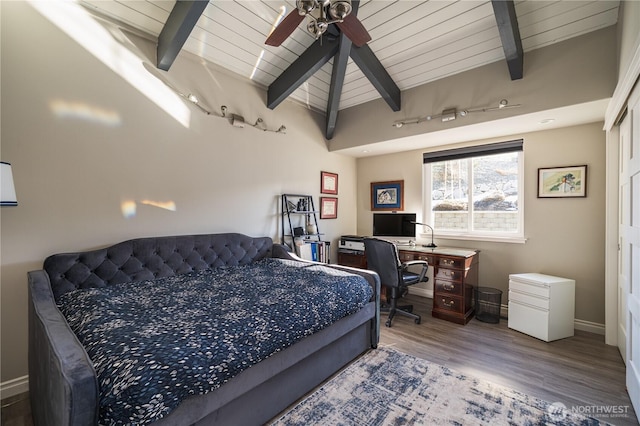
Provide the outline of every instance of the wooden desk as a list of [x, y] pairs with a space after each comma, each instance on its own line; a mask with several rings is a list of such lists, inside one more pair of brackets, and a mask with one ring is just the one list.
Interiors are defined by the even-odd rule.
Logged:
[[[430, 248], [420, 247], [398, 246], [400, 261], [425, 260], [434, 268], [433, 299], [433, 305], [432, 316], [460, 324], [467, 324], [474, 314], [474, 293], [478, 285], [479, 251], [466, 249], [444, 247]], [[352, 252], [342, 253], [338, 250], [338, 263], [344, 265], [366, 269], [366, 255]]]

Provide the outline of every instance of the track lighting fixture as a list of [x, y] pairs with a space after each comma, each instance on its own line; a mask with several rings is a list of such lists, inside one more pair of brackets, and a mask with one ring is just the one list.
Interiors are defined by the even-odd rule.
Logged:
[[452, 121], [459, 117], [466, 117], [470, 114], [474, 113], [483, 112], [495, 111], [510, 108], [520, 107], [520, 104], [510, 105], [507, 99], [503, 99], [499, 101], [498, 106], [493, 107], [475, 108], [464, 109], [459, 111], [455, 108], [451, 108], [443, 110], [442, 113], [433, 115], [428, 115], [424, 117], [413, 118], [394, 122], [392, 126], [396, 128], [400, 128], [405, 125], [412, 124], [417, 124], [426, 121], [430, 121], [434, 119], [441, 119], [442, 122], [447, 122]]
[[[246, 123], [244, 117], [236, 114], [231, 114], [227, 117], [227, 111], [228, 109], [225, 105], [221, 106], [221, 111], [220, 115], [217, 115], [208, 110], [201, 105], [198, 98], [194, 95], [190, 93], [187, 95], [177, 92], [180, 96], [186, 99], [200, 109], [204, 113], [208, 115], [213, 115], [222, 118], [227, 118], [232, 126], [240, 128], [244, 128]], [[263, 119], [259, 117], [254, 124], [250, 126], [259, 130], [277, 133], [286, 133], [286, 128], [283, 124], [276, 130], [269, 130], [264, 123]]]

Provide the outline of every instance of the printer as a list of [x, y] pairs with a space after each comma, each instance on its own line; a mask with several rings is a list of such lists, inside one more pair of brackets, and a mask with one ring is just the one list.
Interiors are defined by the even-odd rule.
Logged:
[[338, 251], [344, 253], [360, 254], [364, 254], [365, 249], [364, 242], [364, 237], [349, 235], [344, 235], [340, 237]]

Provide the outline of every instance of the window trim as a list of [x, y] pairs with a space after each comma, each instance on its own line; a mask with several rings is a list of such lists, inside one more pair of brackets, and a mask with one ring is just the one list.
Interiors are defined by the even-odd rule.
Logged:
[[[512, 243], [522, 243], [526, 242], [524, 227], [524, 162], [523, 139], [509, 141], [444, 150], [423, 153], [423, 218], [430, 226], [434, 226], [431, 208], [431, 192], [432, 184], [431, 163], [499, 154], [518, 151], [518, 233], [475, 231], [466, 230], [460, 232], [438, 229], [434, 228], [434, 236], [443, 239], [488, 241]], [[421, 238], [428, 234], [420, 233]], [[472, 176], [468, 177], [473, 180]]]

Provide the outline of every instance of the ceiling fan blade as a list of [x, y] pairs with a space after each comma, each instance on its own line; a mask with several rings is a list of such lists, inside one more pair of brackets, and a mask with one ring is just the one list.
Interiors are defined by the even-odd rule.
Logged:
[[357, 17], [352, 14], [348, 14], [344, 19], [342, 23], [337, 23], [338, 26], [343, 33], [358, 47], [362, 46], [371, 40], [371, 37], [363, 25]]
[[302, 21], [304, 18], [304, 16], [299, 14], [297, 9], [294, 9], [288, 14], [272, 32], [268, 37], [265, 42], [265, 44], [276, 47], [281, 45], [293, 32]]

